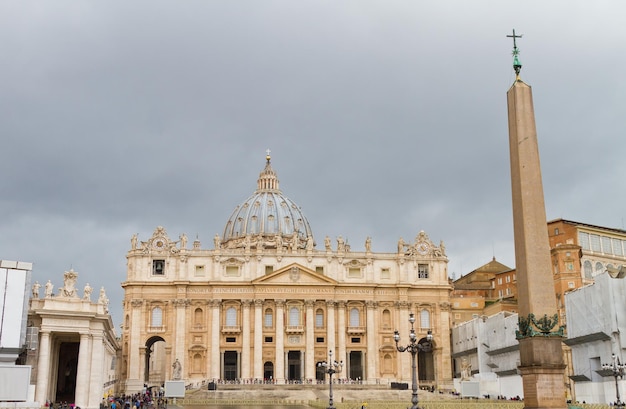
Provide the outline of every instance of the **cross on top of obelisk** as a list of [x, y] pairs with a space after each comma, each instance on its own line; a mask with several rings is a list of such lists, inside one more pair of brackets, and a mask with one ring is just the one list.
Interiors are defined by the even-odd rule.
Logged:
[[522, 66], [521, 62], [520, 62], [518, 57], [519, 53], [519, 49], [517, 47], [516, 42], [516, 38], [522, 38], [523, 35], [516, 35], [514, 28], [512, 31], [512, 35], [507, 35], [508, 38], [513, 38], [513, 43], [514, 45], [512, 55], [514, 56], [513, 67], [519, 80], [519, 74], [521, 70]]

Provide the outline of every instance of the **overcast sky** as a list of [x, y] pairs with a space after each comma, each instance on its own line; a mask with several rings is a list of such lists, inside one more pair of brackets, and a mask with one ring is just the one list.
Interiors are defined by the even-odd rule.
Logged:
[[300, 206], [311, 224], [319, 249], [325, 236], [344, 236], [354, 251], [363, 251], [365, 237], [372, 236], [372, 251], [394, 252], [399, 236], [410, 241], [423, 229], [434, 242], [445, 241], [451, 275], [465, 274], [495, 257], [514, 268], [506, 92], [513, 82], [511, 30], [521, 33], [522, 80], [532, 85], [548, 219], [561, 218], [622, 229], [626, 215], [626, 75], [626, 3], [616, 1], [335, 1], [62, 1], [12, 1], [0, 2], [0, 259], [34, 262], [33, 279], [62, 286], [64, 270], [77, 270], [79, 290], [88, 282], [96, 289], [106, 286], [116, 327], [121, 321], [122, 282], [132, 233], [145, 241], [160, 224], [174, 240], [183, 232], [211, 249], [214, 234], [221, 234], [233, 208], [253, 193], [269, 147], [283, 193]]

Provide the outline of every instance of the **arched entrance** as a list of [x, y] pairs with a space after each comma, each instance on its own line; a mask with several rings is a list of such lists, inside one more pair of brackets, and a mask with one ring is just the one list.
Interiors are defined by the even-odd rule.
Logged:
[[165, 349], [166, 343], [164, 339], [158, 336], [150, 337], [146, 342], [145, 355], [145, 363], [144, 378], [143, 382], [149, 386], [147, 387], [156, 386], [160, 386], [166, 381], [166, 364]]
[[429, 383], [435, 383], [435, 378], [434, 361], [433, 350], [434, 346], [432, 341], [428, 341], [425, 337], [419, 340], [419, 344], [422, 347], [418, 355], [418, 378], [420, 382]]

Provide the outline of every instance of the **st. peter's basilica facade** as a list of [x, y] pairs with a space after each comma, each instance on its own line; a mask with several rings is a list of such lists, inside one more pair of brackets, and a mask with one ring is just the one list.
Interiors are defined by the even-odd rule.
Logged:
[[434, 244], [422, 230], [411, 243], [399, 240], [396, 253], [373, 253], [368, 237], [364, 251], [352, 251], [340, 235], [332, 241], [326, 235], [322, 249], [317, 249], [309, 223], [297, 205], [280, 191], [278, 179], [268, 157], [254, 194], [236, 208], [227, 222], [222, 236], [216, 235], [213, 249], [203, 249], [198, 239], [189, 245], [184, 234], [174, 242], [163, 227], [157, 227], [150, 239], [141, 242], [134, 235], [127, 257], [127, 279], [122, 285], [125, 291], [121, 375], [123, 391], [132, 392], [176, 378], [192, 383], [208, 381], [269, 382], [280, 384], [294, 382], [314, 382], [325, 378], [317, 363], [328, 360], [330, 350], [334, 359], [345, 362], [339, 377], [369, 384], [411, 380], [411, 355], [397, 352], [393, 334], [398, 329], [402, 344], [407, 344], [410, 331], [409, 314], [414, 314], [418, 342], [425, 342], [428, 329], [433, 335], [432, 350], [418, 354], [418, 376], [421, 385], [448, 387], [452, 384], [449, 329], [450, 290], [444, 244]]

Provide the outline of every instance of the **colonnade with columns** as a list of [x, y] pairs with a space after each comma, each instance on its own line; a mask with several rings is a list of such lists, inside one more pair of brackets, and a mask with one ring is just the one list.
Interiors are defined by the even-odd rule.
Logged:
[[[142, 386], [145, 361], [140, 355], [145, 351], [146, 339], [156, 335], [161, 336], [167, 345], [165, 368], [169, 369], [175, 359], [179, 359], [183, 367], [183, 379], [202, 378], [215, 381], [224, 378], [224, 353], [229, 350], [237, 354], [237, 379], [262, 381], [265, 377], [265, 362], [272, 362], [273, 382], [280, 384], [288, 379], [288, 351], [300, 351], [300, 377], [306, 380], [316, 380], [317, 362], [328, 359], [328, 351], [332, 350], [336, 360], [343, 360], [346, 364], [341, 377], [351, 377], [348, 363], [351, 350], [360, 353], [362, 382], [377, 383], [382, 378], [407, 381], [410, 376], [411, 355], [396, 353], [392, 330], [398, 329], [406, 342], [410, 331], [409, 313], [414, 312], [419, 318], [418, 309], [427, 309], [430, 317], [429, 328], [416, 326], [418, 338], [425, 337], [427, 329], [433, 329], [437, 341], [448, 332], [448, 312], [435, 303], [413, 303], [405, 301], [364, 301], [304, 299], [257, 298], [253, 299], [215, 299], [203, 300], [177, 299], [167, 302], [167, 315], [172, 319], [163, 327], [162, 333], [150, 334], [134, 323], [149, 323], [150, 302], [131, 302], [133, 324], [129, 330], [129, 380], [136, 379]], [[291, 306], [299, 306], [304, 323], [303, 328], [293, 333], [289, 331], [290, 322], [285, 320]], [[202, 308], [206, 328], [201, 335], [191, 330], [193, 308]], [[192, 373], [193, 348], [206, 348], [202, 374]], [[449, 350], [449, 344], [442, 342], [443, 351], [440, 347], [435, 349], [435, 371], [445, 378], [449, 376], [442, 370], [446, 364], [440, 353]], [[226, 307], [237, 305], [237, 328], [225, 330]], [[350, 325], [348, 311], [357, 307], [360, 314], [358, 328]], [[380, 308], [387, 309], [392, 320], [385, 328], [381, 327]], [[383, 373], [383, 354], [392, 361], [393, 373]], [[265, 311], [268, 307], [272, 310], [273, 322], [271, 327], [264, 327]], [[316, 310], [322, 308], [324, 313], [322, 326], [316, 326]], [[197, 345], [195, 337], [202, 337], [204, 346]], [[169, 381], [171, 374], [168, 369], [165, 379]], [[227, 337], [235, 340], [230, 344], [225, 342]], [[359, 338], [359, 342], [352, 342], [352, 338]], [[265, 337], [272, 338], [267, 343]]]
[[[44, 329], [40, 332], [39, 345], [39, 352], [37, 364], [37, 379], [35, 400], [39, 402], [55, 401], [57, 387], [59, 380], [60, 349], [62, 343], [79, 341], [74, 398], [75, 405], [86, 408], [94, 408], [99, 407], [103, 389], [104, 380], [105, 350], [104, 337], [102, 332], [89, 333], [89, 332], [76, 333], [56, 332]], [[66, 371], [71, 369], [60, 368]]]

